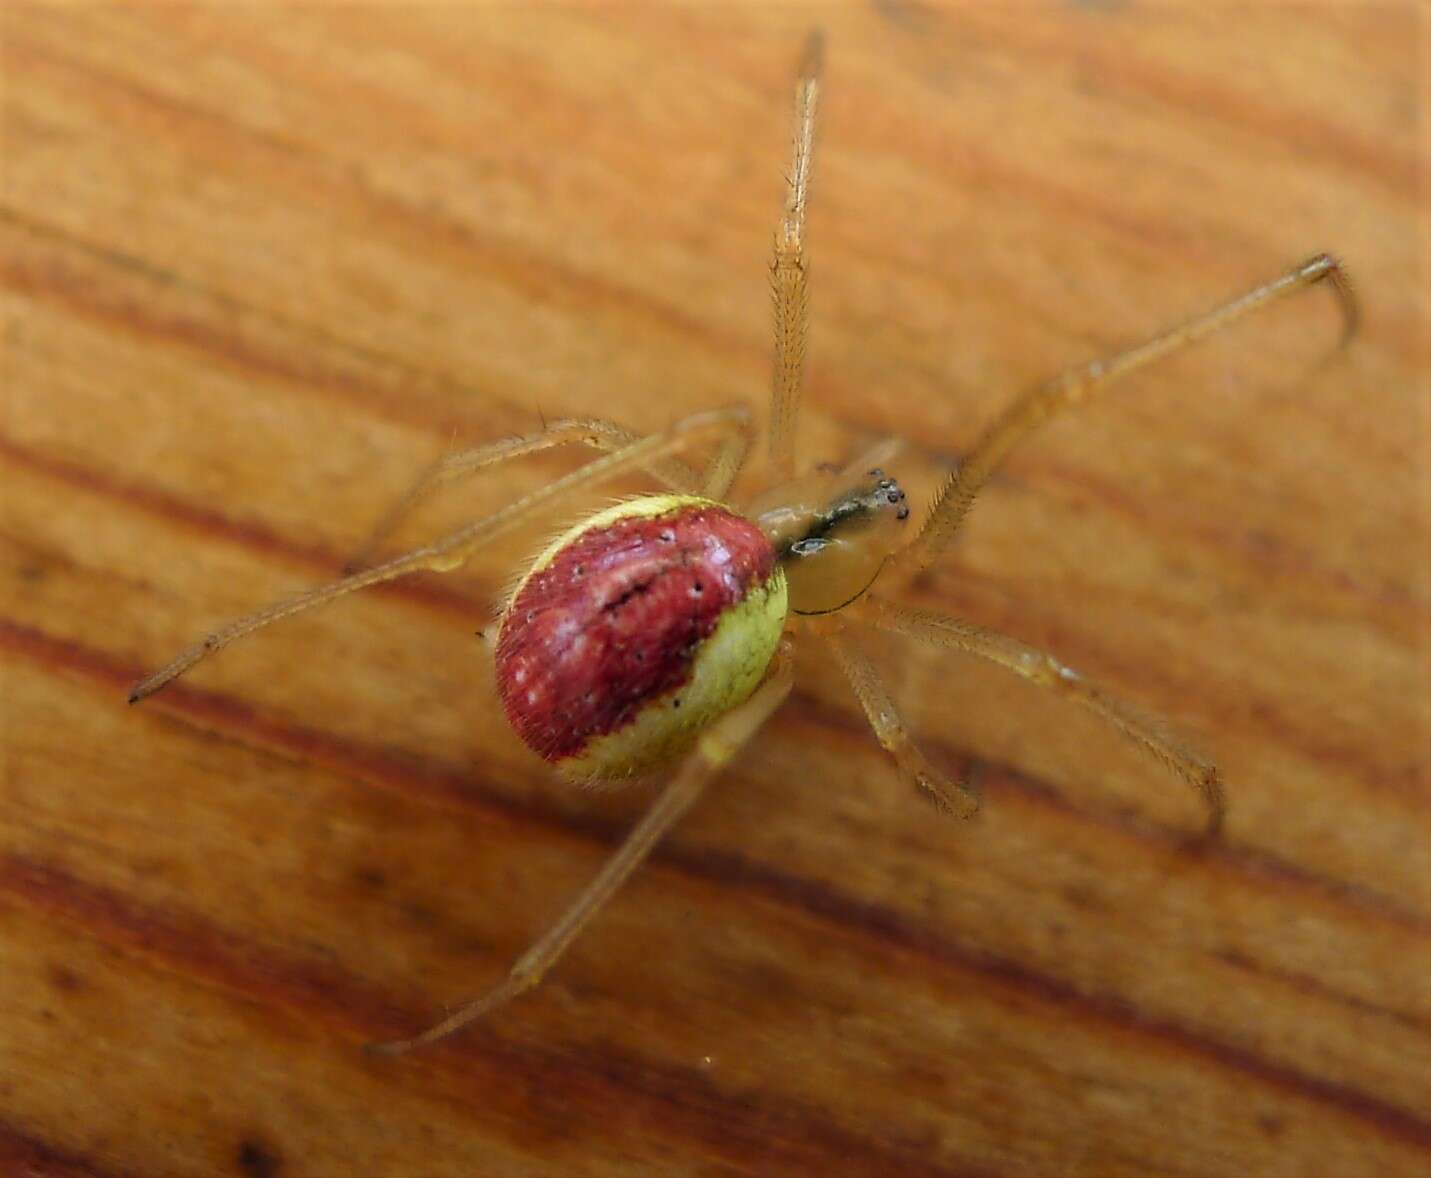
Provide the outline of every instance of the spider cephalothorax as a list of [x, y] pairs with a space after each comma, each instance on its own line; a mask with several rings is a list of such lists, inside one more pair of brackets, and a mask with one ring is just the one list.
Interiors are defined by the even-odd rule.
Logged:
[[889, 556], [907, 540], [903, 526], [911, 514], [905, 493], [896, 481], [878, 467], [864, 470], [857, 461], [853, 469], [824, 466], [807, 476], [777, 485], [758, 497], [748, 508], [770, 540], [785, 567], [790, 586], [791, 611], [810, 616], [834, 613], [852, 604], [871, 588]]
[[[441, 460], [383, 520], [365, 554], [422, 498], [441, 485], [515, 458], [572, 442], [595, 447], [603, 456], [439, 540], [239, 619], [211, 634], [134, 687], [131, 703], [149, 695], [213, 652], [266, 624], [361, 588], [420, 571], [446, 571], [462, 565], [478, 548], [543, 511], [567, 507], [615, 476], [644, 470], [667, 489], [596, 512], [562, 534], [538, 556], [507, 601], [496, 640], [497, 679], [506, 715], [527, 746], [571, 776], [618, 778], [672, 761], [670, 781], [625, 842], [556, 925], [519, 958], [504, 981], [418, 1037], [384, 1046], [391, 1053], [440, 1038], [536, 984], [651, 848], [783, 701], [794, 682], [789, 633], [828, 644], [879, 739], [903, 775], [949, 811], [965, 816], [976, 806], [969, 789], [928, 762], [912, 739], [880, 677], [855, 640], [869, 626], [977, 655], [1093, 710], [1201, 792], [1214, 832], [1224, 812], [1221, 787], [1213, 764], [1053, 657], [1004, 634], [896, 601], [893, 595], [947, 547], [977, 494], [1007, 452], [1050, 417], [1090, 399], [1116, 379], [1206, 336], [1248, 312], [1325, 278], [1340, 297], [1349, 336], [1357, 321], [1349, 287], [1337, 262], [1322, 254], [1238, 298], [1104, 361], [1076, 368], [1022, 395], [982, 433], [938, 493], [922, 526], [911, 530], [904, 491], [878, 467], [888, 443], [844, 467], [824, 466], [797, 477], [793, 446], [805, 349], [807, 285], [804, 239], [821, 51], [819, 37], [810, 38], [796, 90], [794, 154], [771, 267], [776, 322], [767, 490], [737, 509], [726, 501], [754, 439], [749, 414], [740, 406], [698, 413], [646, 438], [598, 418], [555, 422], [538, 433], [452, 454]], [[688, 455], [715, 443], [700, 469], [687, 464]]]

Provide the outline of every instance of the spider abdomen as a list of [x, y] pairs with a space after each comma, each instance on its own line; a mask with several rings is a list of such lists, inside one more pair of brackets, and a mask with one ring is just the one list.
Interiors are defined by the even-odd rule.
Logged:
[[538, 558], [517, 587], [503, 615], [496, 650], [497, 684], [509, 722], [526, 744], [569, 776], [611, 778], [637, 773], [682, 751], [702, 726], [751, 695], [777, 649], [787, 609], [785, 580], [770, 542], [753, 522], [709, 500], [683, 495], [657, 495], [623, 502], [592, 516], [560, 536]]

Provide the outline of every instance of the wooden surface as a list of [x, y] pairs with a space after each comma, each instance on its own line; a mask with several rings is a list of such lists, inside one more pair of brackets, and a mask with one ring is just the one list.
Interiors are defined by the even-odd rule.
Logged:
[[[0, 566], [4, 749], [0, 820], [0, 1171], [42, 1175], [1413, 1174], [1431, 1155], [1431, 881], [1428, 877], [1428, 23], [1423, 5], [984, 5], [947, 11], [893, 0], [852, 9], [466, 7], [4, 5]], [[1224, 766], [1231, 806], [1225, 842], [1198, 849], [1196, 799], [1088, 717], [984, 665], [892, 642], [871, 646], [936, 760], [981, 759], [985, 808], [968, 826], [941, 820], [896, 780], [828, 664], [807, 658], [793, 702], [537, 992], [451, 1045], [396, 1062], [364, 1057], [363, 1042], [411, 1030], [495, 978], [583, 883], [647, 800], [643, 794], [583, 796], [554, 785], [502, 725], [475, 632], [510, 570], [555, 519], [455, 574], [367, 594], [239, 645], [141, 710], [124, 706], [126, 686], [217, 621], [331, 575], [392, 498], [445, 446], [533, 429], [543, 417], [604, 412], [643, 430], [719, 402], [763, 403], [768, 361], [767, 249], [780, 195], [792, 70], [810, 24], [828, 33], [828, 68], [812, 219], [815, 329], [804, 455], [833, 459], [886, 432], [913, 440], [899, 473], [921, 494], [1014, 390], [1216, 302], [1322, 248], [1342, 254], [1360, 284], [1367, 325], [1350, 352], [1328, 360], [1338, 321], [1325, 291], [1305, 295], [1052, 426], [1008, 465], [950, 558], [912, 596], [1042, 644], [1184, 729]], [[487, 509], [573, 461], [526, 464], [441, 504], [410, 536]]]

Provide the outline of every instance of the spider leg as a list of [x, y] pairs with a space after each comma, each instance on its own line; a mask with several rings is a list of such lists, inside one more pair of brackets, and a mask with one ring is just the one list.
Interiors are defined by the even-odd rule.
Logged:
[[550, 929], [518, 959], [502, 982], [437, 1024], [413, 1038], [371, 1045], [371, 1050], [392, 1056], [440, 1040], [536, 985], [647, 856], [655, 845], [697, 800], [713, 776], [742, 749], [789, 694], [793, 680], [793, 664], [787, 647], [782, 645], [767, 679], [746, 701], [727, 712], [699, 734], [693, 748], [654, 803], [593, 880]]
[[1351, 286], [1339, 262], [1324, 253], [1237, 298], [1116, 355], [1068, 371], [1022, 395], [986, 429], [935, 498], [930, 514], [918, 536], [892, 559], [887, 574], [906, 581], [929, 566], [939, 556], [956, 533], [974, 498], [1004, 457], [1039, 426], [1059, 412], [1083, 404], [1114, 381], [1197, 342], [1254, 311], [1320, 281], [1328, 279], [1337, 294], [1344, 316], [1343, 346], [1354, 333], [1360, 319]]
[[861, 704], [881, 746], [890, 753], [900, 771], [934, 799], [939, 806], [957, 817], [969, 817], [978, 809], [978, 800], [967, 780], [951, 781], [936, 769], [912, 740], [892, 699], [874, 667], [865, 654], [854, 645], [845, 632], [828, 631], [824, 634]]
[[723, 439], [740, 432], [750, 437], [749, 413], [743, 406], [732, 407], [690, 415], [667, 429], [605, 455], [511, 503], [492, 514], [467, 525], [435, 541], [376, 566], [288, 598], [225, 625], [178, 655], [172, 662], [136, 684], [129, 697], [131, 704], [147, 697], [208, 656], [263, 626], [361, 589], [424, 570], [444, 572], [460, 567], [477, 548], [521, 523], [538, 509], [567, 501], [606, 478], [664, 461], [695, 443], [712, 437]]
[[823, 53], [823, 37], [817, 32], [810, 35], [803, 53], [796, 90], [792, 161], [783, 216], [775, 234], [774, 251], [770, 269], [775, 331], [769, 449], [771, 480], [778, 483], [794, 476], [794, 448], [807, 336], [808, 314], [807, 268], [804, 243], [805, 219], [812, 160], [815, 121]]
[[730, 488], [743, 466], [750, 449], [751, 439], [749, 435], [742, 434], [729, 436], [720, 446], [710, 460], [702, 477], [700, 493], [706, 498], [720, 502], [725, 500]]
[[1208, 810], [1206, 833], [1213, 837], [1220, 829], [1225, 811], [1225, 799], [1216, 766], [1183, 743], [1160, 723], [1102, 689], [1047, 653], [1001, 633], [930, 611], [903, 606], [872, 596], [860, 605], [861, 617], [878, 628], [977, 655], [1027, 679], [1066, 696], [1093, 711], [1199, 791]]
[[[616, 451], [639, 440], [639, 436], [612, 422], [601, 419], [564, 419], [553, 422], [541, 431], [449, 453], [439, 457], [381, 519], [349, 564], [346, 571], [356, 571], [368, 565], [373, 554], [420, 504], [446, 485], [471, 476], [484, 469], [507, 461], [571, 443], [582, 443], [603, 452]], [[685, 462], [669, 458], [648, 466], [649, 472], [674, 490], [693, 491], [697, 486], [697, 476]], [[722, 455], [728, 448], [729, 442], [721, 446]], [[742, 439], [745, 435], [735, 435], [732, 440]]]

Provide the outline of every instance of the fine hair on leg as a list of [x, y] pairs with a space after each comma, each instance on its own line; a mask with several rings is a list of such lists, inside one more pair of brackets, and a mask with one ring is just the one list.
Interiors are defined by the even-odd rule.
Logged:
[[735, 406], [689, 415], [666, 430], [605, 455], [503, 507], [496, 512], [382, 564], [288, 598], [225, 625], [181, 653], [167, 665], [136, 684], [128, 697], [131, 704], [146, 698], [208, 656], [261, 627], [358, 590], [424, 570], [447, 572], [461, 566], [477, 548], [516, 527], [539, 509], [559, 505], [611, 477], [663, 461], [700, 442], [751, 432], [749, 413], [743, 406]]
[[784, 212], [776, 231], [770, 272], [774, 323], [774, 348], [769, 436], [769, 467], [771, 482], [783, 482], [793, 477], [795, 468], [795, 439], [808, 334], [808, 278], [804, 239], [808, 196], [812, 166], [815, 125], [823, 57], [823, 36], [817, 31], [810, 34], [803, 51], [795, 95], [793, 146]]
[[371, 1045], [370, 1050], [383, 1054], [396, 1055], [438, 1041], [537, 985], [578, 935], [600, 911], [666, 833], [698, 799], [711, 779], [745, 746], [788, 695], [793, 683], [793, 662], [786, 644], [781, 644], [768, 677], [749, 698], [716, 720], [696, 737], [695, 744], [654, 803], [593, 880], [550, 929], [518, 959], [502, 982], [427, 1030], [411, 1038]]
[[[541, 431], [441, 455], [387, 511], [348, 564], [346, 571], [352, 572], [368, 566], [373, 555], [412, 512], [443, 487], [472, 476], [489, 467], [568, 444], [584, 444], [605, 453], [614, 452], [641, 439], [616, 423], [595, 418], [554, 420]], [[673, 457], [648, 465], [648, 472], [674, 490], [688, 492], [698, 489], [697, 476], [687, 464]], [[722, 455], [741, 434], [721, 446]]]
[[747, 434], [734, 434], [723, 441], [709, 461], [701, 479], [700, 494], [706, 498], [720, 502], [724, 501], [744, 465], [752, 444], [752, 436]]

